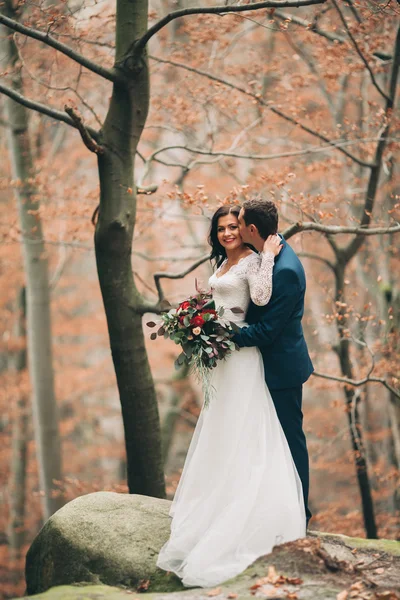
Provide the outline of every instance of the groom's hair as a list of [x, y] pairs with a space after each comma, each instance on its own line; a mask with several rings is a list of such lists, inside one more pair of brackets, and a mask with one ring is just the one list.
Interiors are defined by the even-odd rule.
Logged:
[[253, 198], [255, 199], [246, 200], [242, 205], [244, 212], [243, 217], [247, 227], [251, 224], [256, 225], [260, 236], [266, 240], [269, 235], [276, 234], [278, 229], [278, 213], [276, 205], [272, 201], [259, 198]]

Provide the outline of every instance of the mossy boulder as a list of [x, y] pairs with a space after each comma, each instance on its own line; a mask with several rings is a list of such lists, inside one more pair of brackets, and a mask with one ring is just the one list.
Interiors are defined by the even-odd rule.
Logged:
[[141, 581], [151, 579], [153, 588], [167, 590], [182, 587], [178, 579], [167, 574], [156, 567], [156, 560], [160, 549], [168, 538], [170, 529], [169, 501], [137, 495], [120, 494], [111, 492], [97, 492], [80, 497], [66, 504], [49, 519], [34, 540], [27, 554], [26, 565], [27, 594], [35, 594], [45, 591], [53, 586], [84, 582], [96, 584], [104, 583], [113, 586], [137, 588]]
[[339, 535], [313, 532], [307, 538], [275, 547], [272, 553], [259, 559], [242, 574], [213, 590], [185, 589], [173, 574], [168, 574], [156, 567], [157, 554], [169, 535], [170, 519], [168, 515], [170, 502], [149, 497], [100, 492], [78, 498], [68, 504], [52, 516], [39, 533], [28, 552], [26, 572], [28, 594], [39, 594], [34, 600], [111, 600], [138, 599], [138, 592], [144, 593], [148, 600], [202, 600], [210, 597], [252, 600], [253, 596], [276, 598], [296, 597], [300, 600], [320, 600], [335, 599], [339, 593], [348, 590], [349, 598], [358, 591], [363, 599], [372, 600], [379, 598], [394, 600], [400, 592], [400, 543], [393, 540], [367, 540]]

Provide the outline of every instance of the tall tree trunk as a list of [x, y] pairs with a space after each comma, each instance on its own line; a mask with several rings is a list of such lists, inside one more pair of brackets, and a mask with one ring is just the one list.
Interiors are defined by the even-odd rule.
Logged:
[[[8, 124], [8, 142], [14, 182], [14, 193], [17, 201], [22, 239], [27, 301], [27, 329], [29, 370], [32, 386], [32, 398], [34, 429], [39, 472], [40, 489], [42, 493], [42, 505], [44, 518], [49, 518], [62, 504], [61, 498], [54, 495], [54, 480], [61, 480], [61, 458], [56, 401], [54, 391], [49, 287], [48, 282], [48, 263], [43, 238], [40, 216], [38, 195], [34, 187], [32, 157], [28, 127], [28, 109], [6, 97], [5, 102], [6, 117]], [[2, 28], [1, 37], [1, 50], [3, 62], [10, 72], [10, 83], [16, 92], [23, 93], [23, 85], [16, 46], [12, 36], [7, 29]], [[6, 2], [6, 8], [10, 17], [16, 18], [10, 2]]]
[[[16, 409], [13, 416], [12, 433], [12, 451], [9, 484], [9, 501], [10, 513], [8, 531], [8, 541], [12, 556], [17, 559], [25, 540], [25, 533], [24, 529], [25, 521], [26, 495], [26, 475], [28, 432], [28, 398], [24, 393], [17, 401]], [[25, 288], [22, 288], [18, 296], [17, 307], [17, 320], [15, 328], [15, 337], [19, 339], [26, 339], [26, 297]], [[9, 359], [9, 368], [19, 374], [27, 369], [27, 358], [26, 345]]]
[[131, 261], [132, 242], [136, 215], [136, 191], [134, 181], [134, 156], [147, 117], [149, 98], [149, 77], [146, 51], [136, 60], [124, 60], [134, 41], [147, 31], [148, 0], [139, 0], [133, 3], [128, 0], [117, 0], [116, 42], [116, 63], [127, 75], [128, 83], [124, 85], [114, 85], [110, 106], [102, 131], [102, 144], [106, 150], [98, 159], [100, 182], [100, 209], [95, 234], [95, 246], [98, 274], [108, 325], [111, 349], [120, 396], [125, 436], [129, 492], [165, 498], [165, 487], [162, 461], [160, 427], [156, 394], [145, 348], [139, 307], [141, 299], [134, 282]]
[[[376, 524], [365, 450], [359, 412], [360, 392], [349, 387], [344, 387], [345, 396], [350, 437], [354, 456], [357, 478], [361, 497], [365, 530], [368, 538], [377, 539], [378, 535]], [[337, 262], [335, 273], [336, 279], [336, 290], [335, 297], [337, 305], [337, 327], [339, 338], [339, 342], [337, 350], [342, 375], [350, 379], [354, 378], [350, 355], [349, 342], [346, 336], [347, 321], [346, 312], [346, 307], [343, 292], [344, 288], [345, 266]]]

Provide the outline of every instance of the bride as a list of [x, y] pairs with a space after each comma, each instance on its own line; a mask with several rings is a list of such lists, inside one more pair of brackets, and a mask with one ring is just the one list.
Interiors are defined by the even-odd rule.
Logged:
[[[257, 558], [270, 552], [275, 545], [304, 537], [306, 532], [306, 520], [301, 483], [271, 397], [264, 379], [264, 369], [261, 355], [257, 347], [246, 347], [234, 352], [225, 360], [220, 360], [211, 373], [211, 383], [215, 391], [208, 407], [203, 407], [190, 445], [180, 481], [170, 511], [172, 518], [170, 539], [162, 548], [156, 565], [179, 576], [185, 586], [212, 587], [239, 574]], [[225, 306], [225, 317], [241, 326], [246, 324], [243, 319], [251, 299], [256, 305], [267, 305], [272, 292], [272, 271], [275, 257], [281, 249], [279, 236], [270, 236], [265, 242], [263, 252], [258, 255], [245, 246], [240, 236], [238, 224], [239, 207], [223, 206], [217, 210], [212, 219], [209, 240], [217, 268], [209, 280], [216, 306]], [[239, 306], [244, 312], [239, 314], [228, 309]]]

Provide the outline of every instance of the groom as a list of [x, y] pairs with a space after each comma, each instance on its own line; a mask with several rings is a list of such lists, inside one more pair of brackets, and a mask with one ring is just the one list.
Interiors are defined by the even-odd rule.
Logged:
[[[312, 516], [308, 506], [309, 476], [308, 455], [305, 436], [302, 427], [302, 385], [314, 371], [303, 334], [301, 322], [304, 310], [304, 299], [306, 284], [303, 266], [294, 251], [282, 238], [282, 249], [276, 257], [273, 272], [273, 289], [271, 298], [267, 306], [257, 306], [251, 302], [246, 317], [249, 326], [243, 328], [232, 338], [241, 347], [257, 346], [260, 350], [263, 358], [266, 382], [270, 392], [281, 424], [289, 445], [295, 465], [302, 483], [307, 523]], [[241, 236], [244, 242], [250, 244], [261, 253], [266, 238], [272, 234], [277, 234], [278, 224], [278, 211], [273, 201], [254, 199], [243, 203], [239, 216], [239, 227]]]

